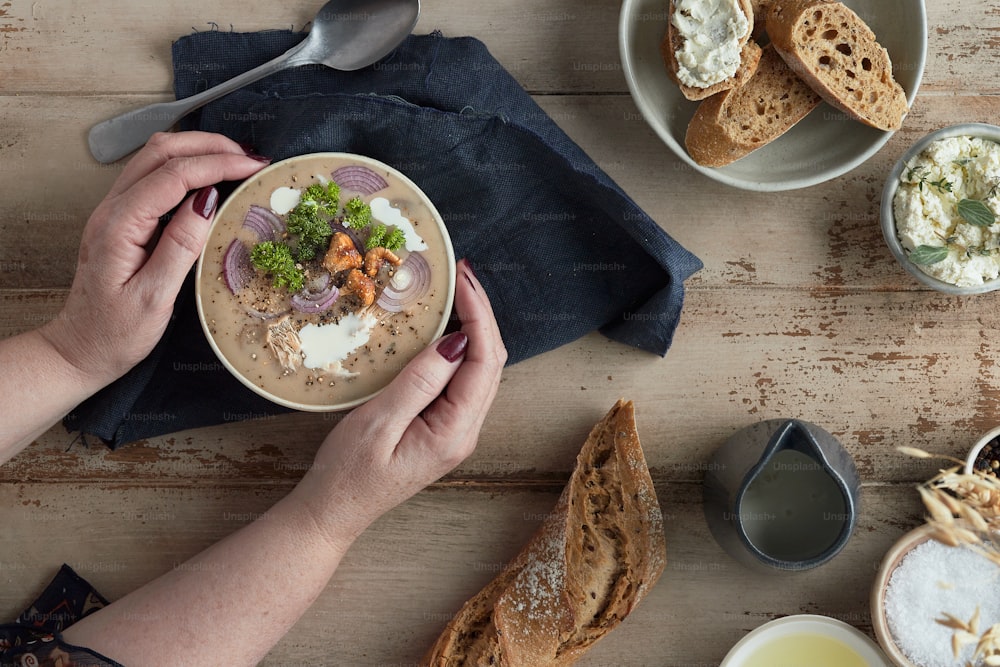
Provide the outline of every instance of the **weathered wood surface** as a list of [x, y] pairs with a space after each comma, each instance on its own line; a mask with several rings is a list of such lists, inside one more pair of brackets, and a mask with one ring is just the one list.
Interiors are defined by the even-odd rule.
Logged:
[[[892, 449], [902, 443], [959, 456], [982, 433], [1000, 420], [997, 328], [1000, 296], [954, 298], [923, 290], [891, 258], [878, 229], [878, 202], [886, 172], [908, 145], [930, 130], [962, 120], [994, 122], [1000, 117], [999, 11], [989, 3], [955, 0], [928, 3], [929, 55], [921, 92], [904, 126], [870, 162], [834, 181], [790, 193], [752, 194], [722, 186], [691, 171], [655, 138], [627, 93], [617, 48], [618, 3], [520, 0], [503, 3], [425, 3], [417, 31], [478, 36], [556, 121], [671, 234], [705, 261], [705, 268], [689, 281], [686, 308], [671, 351], [664, 360], [592, 336], [508, 369], [476, 454], [441, 482], [383, 518], [357, 544], [325, 593], [266, 664], [410, 665], [464, 599], [485, 583], [524, 542], [553, 503], [586, 433], [619, 396], [636, 399], [640, 433], [667, 518], [670, 565], [648, 601], [586, 658], [586, 665], [714, 665], [744, 632], [775, 616], [806, 611], [831, 615], [870, 632], [866, 593], [880, 556], [897, 536], [920, 520], [913, 484], [930, 475], [935, 466], [902, 457]], [[90, 125], [121, 110], [170, 97], [170, 41], [194, 29], [302, 28], [318, 2], [173, 1], [71, 2], [0, 0], [0, 337], [26, 330], [55, 317], [73, 276], [77, 244], [87, 216], [122, 167], [97, 165], [86, 151], [85, 134]], [[295, 483], [335, 419], [304, 413], [188, 431], [140, 442], [115, 452], [86, 448], [57, 426], [0, 471], [0, 619], [13, 616], [66, 560], [113, 599], [165, 571], [266, 508]], [[789, 416], [811, 420], [838, 435], [854, 456], [865, 482], [862, 521], [847, 550], [826, 567], [780, 580], [748, 573], [723, 555], [707, 532], [700, 505], [700, 480], [711, 451], [735, 430], [760, 419]]]
[[[452, 488], [427, 490], [380, 519], [352, 548], [324, 594], [264, 663], [270, 665], [413, 665], [461, 604], [494, 576], [528, 539], [555, 503], [559, 488], [494, 485], [486, 488]], [[829, 564], [817, 570], [784, 577], [750, 573], [722, 552], [710, 535], [702, 513], [700, 484], [659, 482], [657, 488], [665, 518], [669, 562], [660, 581], [640, 607], [580, 662], [581, 666], [716, 665], [743, 633], [772, 618], [793, 613], [823, 613], [870, 631], [867, 597], [881, 557], [890, 544], [918, 520], [918, 504], [911, 489], [897, 485], [866, 485], [858, 529], [848, 548]], [[65, 560], [112, 599], [177, 566], [195, 552], [261, 514], [288, 488], [204, 487], [169, 488], [150, 484], [65, 482], [0, 485], [0, 525], [11, 527], [0, 562], [0, 609], [15, 610], [40, 589]]]

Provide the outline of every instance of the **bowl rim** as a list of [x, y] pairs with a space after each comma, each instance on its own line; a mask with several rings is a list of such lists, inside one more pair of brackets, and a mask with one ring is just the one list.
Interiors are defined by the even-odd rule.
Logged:
[[757, 647], [766, 635], [785, 636], [792, 633], [794, 626], [831, 638], [842, 641], [857, 652], [872, 667], [879, 665], [886, 665], [885, 657], [877, 643], [869, 636], [857, 628], [843, 621], [827, 616], [811, 614], [796, 614], [772, 620], [755, 628], [741, 638], [729, 651], [720, 663], [720, 667], [739, 667], [741, 663], [736, 661], [748, 658], [746, 652]]
[[966, 458], [963, 470], [964, 474], [972, 474], [975, 461], [983, 447], [989, 442], [1000, 436], [1000, 426], [996, 426], [983, 434], [975, 443], [970, 450]]
[[892, 636], [885, 613], [885, 594], [890, 577], [903, 558], [915, 547], [930, 540], [933, 529], [925, 524], [911, 530], [900, 537], [887, 551], [883, 557], [873, 583], [870, 598], [870, 610], [873, 632], [880, 647], [899, 667], [918, 667], [907, 658], [896, 644]]
[[222, 352], [209, 329], [203, 309], [201, 283], [205, 254], [209, 245], [208, 241], [221, 219], [226, 206], [261, 177], [281, 167], [287, 167], [289, 163], [326, 159], [345, 159], [390, 173], [413, 191], [428, 209], [441, 232], [446, 252], [448, 268], [448, 294], [442, 310], [443, 314], [430, 340], [429, 344], [440, 338], [448, 324], [454, 301], [457, 267], [452, 241], [444, 220], [426, 193], [409, 178], [398, 170], [374, 158], [359, 154], [340, 151], [327, 151], [296, 155], [272, 163], [241, 182], [218, 207], [206, 237], [206, 242], [197, 260], [195, 271], [195, 298], [199, 321], [210, 347], [223, 366], [239, 381], [258, 395], [278, 405], [304, 412], [338, 412], [356, 407], [375, 397], [384, 390], [384, 386], [366, 395], [344, 402], [326, 405], [301, 403], [280, 397], [259, 387], [237, 370]]
[[938, 291], [952, 295], [968, 295], [986, 293], [1000, 288], [1000, 277], [979, 285], [961, 287], [941, 280], [924, 272], [917, 266], [908, 260], [908, 256], [898, 236], [893, 209], [893, 200], [898, 189], [900, 177], [907, 163], [924, 150], [934, 141], [961, 136], [972, 136], [986, 139], [1000, 143], [1000, 126], [978, 122], [952, 124], [931, 132], [910, 146], [895, 163], [886, 180], [882, 193], [880, 204], [880, 225], [884, 239], [893, 255], [906, 271], [920, 282]]
[[[837, 178], [853, 170], [868, 160], [884, 147], [896, 131], [883, 131], [877, 139], [863, 151], [840, 165], [808, 176], [777, 182], [756, 181], [733, 177], [717, 168], [705, 167], [694, 161], [683, 147], [665, 127], [651, 121], [659, 114], [643, 93], [636, 78], [636, 67], [628, 45], [632, 43], [630, 27], [634, 24], [628, 18], [634, 13], [634, 6], [648, 0], [623, 0], [619, 14], [618, 27], [618, 44], [620, 61], [630, 95], [647, 124], [662, 141], [685, 163], [697, 172], [713, 180], [738, 189], [757, 192], [776, 192], [806, 188]], [[923, 45], [913, 66], [916, 72], [911, 90], [905, 90], [909, 115], [921, 84], [926, 65], [928, 46], [928, 34], [926, 1], [920, 0], [917, 4], [919, 32], [915, 37]]]

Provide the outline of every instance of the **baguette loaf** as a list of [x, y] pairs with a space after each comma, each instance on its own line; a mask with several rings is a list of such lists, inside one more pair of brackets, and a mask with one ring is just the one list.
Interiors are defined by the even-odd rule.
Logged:
[[690, 100], [701, 100], [723, 90], [742, 85], [752, 76], [760, 57], [761, 48], [750, 39], [754, 24], [753, 8], [750, 0], [737, 0], [738, 6], [747, 19], [748, 26], [744, 34], [738, 39], [741, 47], [739, 65], [734, 75], [721, 81], [705, 86], [688, 85], [683, 82], [680, 75], [681, 65], [677, 57], [677, 52], [684, 47], [685, 38], [675, 24], [673, 18], [676, 11], [676, 0], [668, 0], [668, 13], [670, 19], [660, 46], [660, 51], [670, 77], [678, 86], [684, 96]]
[[552, 667], [572, 664], [593, 644], [617, 626], [655, 584], [665, 565], [665, 543], [660, 509], [635, 428], [633, 403], [620, 400], [592, 431], [578, 456], [573, 474], [556, 505], [536, 533], [508, 567], [461, 608], [420, 663], [432, 667]]
[[688, 125], [685, 142], [689, 155], [699, 164], [711, 167], [724, 166], [769, 143], [784, 133], [819, 105], [821, 98], [790, 69], [769, 44], [764, 48], [760, 63], [755, 74], [745, 86], [721, 92], [701, 102]]
[[774, 0], [766, 21], [766, 31], [779, 54], [825, 101], [863, 123], [884, 130], [895, 130], [900, 128], [909, 107], [903, 89], [893, 78], [891, 61], [887, 52], [878, 42], [872, 30], [848, 7], [834, 0]]

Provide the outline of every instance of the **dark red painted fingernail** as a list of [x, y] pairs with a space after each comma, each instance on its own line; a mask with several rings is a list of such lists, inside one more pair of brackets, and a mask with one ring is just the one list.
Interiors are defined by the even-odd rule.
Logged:
[[243, 150], [246, 156], [257, 161], [265, 163], [269, 163], [273, 160], [268, 157], [260, 155], [256, 152], [253, 146], [247, 143], [238, 143], [239, 147]]
[[211, 217], [218, 203], [218, 191], [213, 185], [199, 189], [194, 198], [192, 205], [194, 211], [207, 220]]
[[468, 336], [463, 332], [458, 331], [447, 336], [439, 342], [436, 348], [440, 355], [445, 358], [448, 362], [455, 362], [464, 355], [467, 348], [468, 340]]
[[467, 270], [467, 274], [464, 276], [468, 284], [475, 290], [475, 284], [469, 277], [469, 273], [474, 277], [476, 277], [475, 271], [473, 269], [471, 264], [467, 259], [463, 259], [462, 262]]

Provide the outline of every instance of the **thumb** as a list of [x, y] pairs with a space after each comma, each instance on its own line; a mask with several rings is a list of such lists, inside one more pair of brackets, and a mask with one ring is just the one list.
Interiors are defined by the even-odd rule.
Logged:
[[188, 272], [201, 253], [206, 241], [219, 199], [218, 190], [212, 185], [199, 190], [182, 203], [170, 221], [164, 228], [154, 250], [141, 271], [144, 280], [158, 293], [173, 302]]
[[386, 406], [391, 406], [393, 422], [400, 429], [393, 439], [398, 439], [410, 423], [441, 394], [460, 366], [468, 344], [468, 336], [460, 331], [443, 337], [424, 350], [406, 365], [397, 377], [379, 395], [357, 410], [364, 412], [371, 410], [384, 415]]

